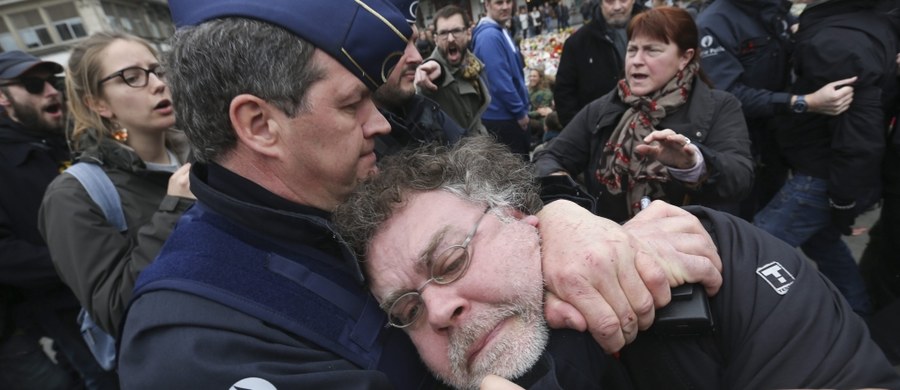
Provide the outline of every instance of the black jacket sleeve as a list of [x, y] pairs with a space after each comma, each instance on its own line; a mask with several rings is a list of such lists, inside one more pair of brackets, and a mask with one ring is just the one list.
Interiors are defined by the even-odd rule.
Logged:
[[865, 322], [853, 312], [838, 290], [792, 247], [736, 217], [698, 207], [688, 208], [710, 227], [723, 261], [723, 288], [710, 302], [718, 329], [715, 337], [722, 364], [722, 382], [717, 388], [740, 389], [787, 388], [852, 388], [873, 387], [900, 388], [900, 377], [871, 339]]
[[553, 91], [554, 100], [559, 117], [560, 123], [566, 126], [575, 116], [581, 108], [578, 104], [578, 78], [577, 63], [579, 54], [577, 48], [574, 44], [574, 41], [567, 40], [564, 44], [557, 71]]

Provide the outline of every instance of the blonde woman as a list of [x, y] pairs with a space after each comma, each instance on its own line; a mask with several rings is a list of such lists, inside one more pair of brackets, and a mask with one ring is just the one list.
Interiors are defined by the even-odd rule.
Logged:
[[96, 33], [73, 50], [68, 66], [66, 82], [69, 111], [74, 120], [72, 143], [77, 162], [99, 165], [112, 182], [120, 198], [127, 230], [122, 233], [111, 223], [75, 177], [64, 173], [52, 182], [45, 193], [39, 218], [39, 228], [50, 250], [51, 257], [62, 280], [72, 289], [82, 305], [101, 328], [113, 335], [117, 334], [137, 276], [155, 257], [179, 217], [194, 201], [188, 183], [187, 143], [183, 133], [173, 129], [175, 118], [169, 90], [164, 80], [165, 72], [153, 47], [138, 37], [120, 33]]

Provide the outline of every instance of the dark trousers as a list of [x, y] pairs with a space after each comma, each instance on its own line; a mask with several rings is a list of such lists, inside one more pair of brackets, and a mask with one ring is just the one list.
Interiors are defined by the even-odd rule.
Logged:
[[900, 195], [889, 195], [885, 194], [884, 200], [879, 219], [869, 232], [870, 239], [860, 259], [860, 270], [872, 299], [874, 308], [877, 311], [900, 299]]
[[47, 356], [37, 338], [18, 331], [0, 342], [0, 387], [6, 389], [33, 390], [60, 390], [83, 389], [80, 383], [80, 378], [61, 365], [55, 363]]
[[488, 120], [482, 120], [482, 122], [490, 133], [501, 143], [507, 145], [512, 152], [522, 157], [525, 161], [529, 161], [530, 141], [530, 135], [527, 129], [522, 129], [516, 120], [504, 120], [500, 121]]
[[768, 126], [765, 121], [748, 121], [748, 125], [756, 129], [750, 131], [751, 149], [754, 160], [754, 182], [751, 191], [740, 203], [738, 216], [753, 223], [753, 217], [766, 206], [781, 189], [787, 180], [789, 170], [782, 158], [773, 132], [765, 130]]

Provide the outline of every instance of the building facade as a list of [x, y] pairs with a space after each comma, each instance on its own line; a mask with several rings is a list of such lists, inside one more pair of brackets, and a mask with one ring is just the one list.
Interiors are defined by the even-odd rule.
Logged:
[[172, 34], [174, 30], [166, 0], [0, 0], [0, 51], [21, 50], [46, 60], [67, 64], [70, 50], [74, 45], [94, 32], [103, 31], [124, 31], [144, 38], [152, 43], [160, 50], [166, 50], [165, 42]]

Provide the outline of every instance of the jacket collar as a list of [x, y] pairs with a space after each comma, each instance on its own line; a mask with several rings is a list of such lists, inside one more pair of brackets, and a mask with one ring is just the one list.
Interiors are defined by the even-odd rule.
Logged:
[[191, 168], [191, 188], [197, 199], [210, 209], [242, 226], [289, 247], [296, 244], [311, 246], [340, 260], [340, 264], [331, 264], [345, 270], [358, 282], [363, 282], [364, 278], [358, 262], [351, 249], [343, 241], [330, 221], [330, 213], [308, 206], [292, 202], [273, 193], [253, 182], [217, 164], [194, 163]]
[[62, 164], [68, 165], [71, 156], [65, 137], [61, 134], [57, 135], [51, 134], [43, 134], [30, 131], [17, 122], [5, 115], [0, 115], [0, 145], [16, 145], [18, 146], [5, 148], [5, 153], [8, 157], [11, 163], [18, 166], [24, 163], [33, 152], [43, 151], [49, 153], [55, 159]]
[[[83, 148], [76, 158], [79, 161], [89, 161], [101, 165], [129, 172], [139, 172], [146, 171], [146, 165], [131, 147], [104, 136], [99, 136], [96, 131], [89, 130], [86, 134], [82, 135], [81, 141]], [[183, 131], [170, 129], [166, 133], [166, 147], [173, 152], [182, 164], [188, 161], [189, 145]]]
[[311, 207], [295, 203], [276, 195], [255, 183], [215, 163], [196, 163], [192, 164], [190, 178], [192, 192], [205, 207], [245, 228], [286, 246], [299, 244], [311, 246], [342, 260], [343, 268], [348, 270], [355, 279], [362, 282], [363, 278], [361, 270], [349, 247], [344, 243], [330, 221], [330, 213]]

